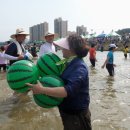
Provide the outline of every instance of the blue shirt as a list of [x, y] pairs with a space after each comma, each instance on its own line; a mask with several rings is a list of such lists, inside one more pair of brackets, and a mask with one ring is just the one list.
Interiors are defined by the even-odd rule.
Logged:
[[108, 64], [113, 64], [114, 59], [113, 54], [112, 50], [111, 52], [110, 50], [107, 55], [108, 59]]
[[65, 84], [65, 86], [64, 86], [67, 92], [67, 96], [59, 106], [59, 109], [63, 111], [67, 111], [80, 110], [84, 110], [88, 108], [89, 106], [90, 99], [89, 94], [89, 83], [88, 70], [86, 65], [82, 59], [78, 58], [74, 58], [67, 66], [63, 73], [62, 73], [61, 77], [63, 80]]

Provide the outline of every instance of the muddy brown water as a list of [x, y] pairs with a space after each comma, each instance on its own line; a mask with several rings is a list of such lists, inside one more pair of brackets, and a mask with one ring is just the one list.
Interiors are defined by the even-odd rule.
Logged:
[[[107, 52], [97, 52], [97, 61], [95, 69], [92, 68], [89, 61], [89, 58], [87, 57], [84, 59], [88, 66], [89, 71], [90, 83], [90, 95], [91, 99], [90, 108], [92, 116], [92, 126], [93, 130], [130, 130], [130, 58], [125, 60], [122, 52], [115, 52], [114, 56], [115, 64], [117, 65], [115, 68], [115, 75], [113, 78], [109, 77], [106, 69], [101, 69], [101, 66], [106, 58]], [[57, 107], [49, 109], [42, 108], [36, 105], [33, 99], [31, 91], [28, 95], [14, 97], [13, 92], [9, 87], [6, 80], [6, 73], [0, 73], [0, 130], [63, 130], [62, 124]]]

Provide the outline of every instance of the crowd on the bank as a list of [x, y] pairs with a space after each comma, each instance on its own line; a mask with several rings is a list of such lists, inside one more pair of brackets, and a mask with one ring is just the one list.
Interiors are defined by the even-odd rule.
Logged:
[[116, 44], [118, 45], [122, 43], [123, 45], [127, 45], [130, 41], [130, 34], [126, 34], [126, 35], [119, 36], [105, 37], [97, 37], [89, 38], [88, 41], [97, 43], [102, 44], [102, 43], [106, 43], [110, 44], [112, 41]]

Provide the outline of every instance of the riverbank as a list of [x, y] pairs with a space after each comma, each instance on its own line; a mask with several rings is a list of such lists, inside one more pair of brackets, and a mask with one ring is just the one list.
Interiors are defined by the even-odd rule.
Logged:
[[[117, 47], [116, 51], [123, 51], [124, 48], [123, 43], [118, 43], [117, 45], [118, 49]], [[103, 51], [108, 51], [109, 49], [109, 43], [103, 43]], [[97, 49], [100, 50], [100, 49], [101, 48]]]

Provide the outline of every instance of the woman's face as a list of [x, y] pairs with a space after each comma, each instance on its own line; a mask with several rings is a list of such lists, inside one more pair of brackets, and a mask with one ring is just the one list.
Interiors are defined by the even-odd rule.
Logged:
[[75, 55], [71, 50], [69, 50], [62, 48], [63, 57], [66, 58], [68, 58]]

